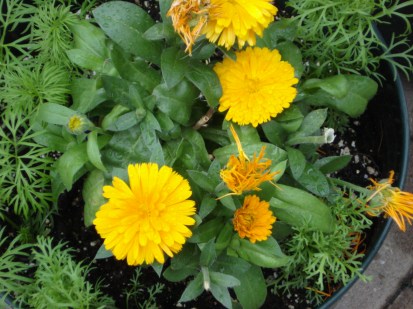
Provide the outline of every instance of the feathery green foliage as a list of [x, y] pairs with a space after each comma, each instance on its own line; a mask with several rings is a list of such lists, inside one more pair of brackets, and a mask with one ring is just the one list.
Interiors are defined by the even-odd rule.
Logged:
[[52, 238], [39, 237], [36, 247], [33, 250], [33, 260], [37, 267], [34, 276], [33, 282], [29, 285], [25, 286], [23, 293], [18, 296], [18, 300], [23, 304], [25, 303], [34, 308], [77, 308], [81, 309], [86, 308], [113, 308], [114, 304], [111, 298], [102, 294], [99, 283], [94, 286], [90, 283], [86, 279], [90, 270], [89, 266], [82, 263], [76, 263], [71, 256], [71, 249], [64, 249], [64, 243], [60, 243], [55, 246], [52, 243]]
[[30, 116], [23, 116], [18, 113], [10, 113], [1, 115], [0, 141], [0, 219], [7, 206], [11, 206], [16, 214], [28, 218], [34, 212], [44, 212], [49, 209], [52, 199], [49, 174], [53, 160], [48, 155], [50, 150], [34, 142], [33, 138], [42, 133], [41, 131], [34, 132], [28, 123]]
[[279, 276], [274, 282], [275, 292], [285, 292], [295, 288], [307, 287], [308, 300], [320, 304], [324, 298], [324, 293], [329, 294], [328, 288], [335, 284], [346, 285], [353, 277], [358, 276], [363, 280], [367, 280], [366, 276], [362, 275], [361, 268], [363, 253], [359, 252], [359, 246], [362, 239], [363, 231], [371, 226], [372, 222], [365, 213], [366, 196], [356, 197], [351, 190], [346, 192], [338, 192], [330, 201], [332, 211], [337, 219], [337, 225], [333, 232], [328, 234], [312, 230], [305, 226], [293, 227], [294, 233], [281, 247], [285, 249], [285, 253], [291, 257], [286, 267], [281, 271]]
[[[408, 14], [403, 14], [399, 11], [407, 6], [413, 6], [413, 1], [361, 0], [357, 1], [349, 0], [290, 0], [286, 3], [293, 8], [294, 19], [297, 24], [298, 34], [298, 41], [302, 46], [303, 57], [308, 61], [310, 76], [323, 77], [340, 73], [348, 73], [357, 74], [364, 73], [377, 79], [383, 78], [377, 70], [381, 60], [388, 61], [408, 76], [413, 70], [413, 48], [405, 36], [411, 31], [411, 27]], [[376, 24], [384, 22], [383, 18], [391, 15], [400, 17], [404, 21], [406, 30], [404, 35], [399, 38], [393, 37], [388, 47], [381, 40], [376, 30]], [[404, 47], [403, 53], [394, 53], [395, 49]]]
[[64, 67], [55, 65], [51, 63], [40, 64], [32, 62], [23, 64], [7, 66], [7, 70], [4, 74], [4, 86], [0, 88], [0, 98], [4, 102], [6, 110], [10, 109], [13, 111], [6, 114], [10, 115], [16, 113], [23, 113], [27, 115], [34, 111], [41, 103], [51, 102], [59, 104], [66, 104], [70, 86], [69, 79], [69, 75]]
[[5, 64], [14, 62], [18, 62], [25, 57], [31, 57], [31, 52], [35, 46], [31, 42], [31, 16], [35, 9], [33, 6], [27, 4], [23, 1], [19, 0], [0, 0], [0, 6], [2, 10], [0, 14], [0, 80], [1, 80], [2, 75], [6, 70]]
[[56, 5], [55, 1], [47, 1], [37, 7], [33, 20], [33, 29], [32, 33], [33, 37], [33, 41], [37, 43], [37, 50], [38, 54], [37, 59], [43, 62], [50, 61], [56, 64], [61, 64], [65, 66], [70, 66], [70, 63], [66, 54], [66, 51], [72, 48], [73, 40], [71, 31], [69, 27], [79, 21], [78, 17], [70, 11], [70, 6]]
[[23, 259], [28, 259], [29, 254], [28, 249], [32, 246], [28, 244], [19, 245], [20, 237], [14, 237], [10, 242], [10, 238], [6, 236], [5, 228], [0, 229], [0, 305], [1, 309], [4, 304], [4, 299], [2, 299], [1, 294], [5, 296], [20, 290], [23, 284], [27, 284], [32, 282], [32, 279], [26, 276], [25, 274], [32, 266], [19, 260]]
[[[157, 309], [156, 300], [156, 295], [161, 294], [164, 287], [163, 283], [157, 283], [151, 286], [148, 286], [142, 283], [141, 274], [142, 276], [142, 268], [137, 267], [133, 276], [130, 281], [129, 285], [127, 287], [124, 291], [124, 295], [126, 296], [126, 304], [127, 308], [153, 309]], [[141, 300], [144, 299], [144, 301]]]

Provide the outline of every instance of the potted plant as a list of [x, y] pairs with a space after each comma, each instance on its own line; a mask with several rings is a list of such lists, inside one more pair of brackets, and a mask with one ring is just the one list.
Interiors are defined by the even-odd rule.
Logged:
[[[371, 0], [343, 12], [344, 0], [320, 5], [311, 1], [288, 1], [290, 11], [279, 13], [282, 4], [265, 0], [243, 1], [201, 1], [189, 0], [147, 1], [141, 4], [114, 0], [106, 3], [38, 0], [33, 5], [10, 0], [4, 1], [1, 74], [2, 125], [0, 130], [1, 194], [0, 270], [2, 301], [18, 306], [92, 308], [163, 307], [181, 305], [258, 308], [270, 304], [288, 307], [289, 301], [312, 306], [329, 306], [357, 278], [377, 250], [389, 227], [391, 216], [402, 230], [412, 218], [412, 194], [400, 190], [407, 169], [408, 129], [403, 96], [394, 66], [405, 72], [411, 70], [409, 49], [400, 57], [408, 63], [396, 62], [391, 50], [403, 44], [403, 38], [386, 48], [372, 26], [389, 10], [397, 14], [405, 6], [397, 2], [386, 6]], [[367, 153], [377, 145], [371, 132], [382, 132], [379, 153]], [[10, 37], [10, 30], [20, 32], [20, 38]], [[397, 95], [397, 101], [382, 100]], [[330, 22], [337, 16], [339, 24]]]

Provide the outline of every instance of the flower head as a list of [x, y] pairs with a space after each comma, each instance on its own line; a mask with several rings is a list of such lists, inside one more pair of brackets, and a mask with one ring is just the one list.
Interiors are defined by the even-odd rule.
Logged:
[[399, 188], [391, 186], [394, 180], [394, 171], [391, 171], [388, 179], [385, 179], [379, 182], [371, 179], [374, 185], [369, 187], [369, 189], [374, 190], [373, 194], [369, 198], [369, 213], [373, 215], [378, 215], [383, 212], [394, 220], [402, 231], [406, 231], [406, 226], [405, 219], [411, 226], [413, 217], [413, 194], [408, 192], [401, 191]]
[[97, 231], [104, 240], [105, 249], [112, 250], [114, 256], [119, 260], [126, 258], [129, 265], [151, 264], [155, 260], [163, 264], [165, 260], [164, 253], [171, 257], [181, 249], [186, 240], [192, 233], [187, 226], [193, 225], [195, 221], [191, 216], [195, 214], [194, 201], [188, 199], [191, 195], [191, 190], [188, 181], [167, 166], [159, 168], [157, 164], [151, 163], [128, 165], [128, 171], [130, 186], [115, 176], [111, 186], [105, 186], [103, 196], [109, 199], [96, 214], [96, 218], [93, 222]]
[[294, 69], [288, 62], [282, 61], [280, 53], [276, 50], [270, 50], [267, 48], [253, 48], [249, 47], [244, 51], [236, 52], [236, 61], [229, 58], [225, 58], [222, 63], [215, 65], [214, 69], [218, 76], [223, 90], [223, 94], [219, 102], [219, 111], [223, 112], [227, 110], [226, 120], [231, 120], [241, 125], [246, 125], [251, 124], [255, 127], [259, 124], [269, 121], [271, 117], [274, 117], [290, 106], [298, 91], [292, 86], [298, 83], [298, 79], [294, 77]]
[[72, 134], [78, 135], [79, 134], [85, 131], [87, 126], [87, 119], [85, 119], [85, 117], [81, 115], [76, 114], [72, 116], [71, 116], [68, 121], [67, 126], [68, 131]]
[[221, 46], [224, 46], [228, 49], [232, 47], [237, 39], [239, 48], [242, 48], [247, 41], [252, 47], [256, 42], [256, 35], [262, 36], [264, 29], [274, 20], [274, 16], [278, 11], [276, 7], [271, 4], [271, 0], [210, 0], [210, 7], [208, 11], [208, 21], [204, 28], [203, 32], [210, 41], [216, 43]]
[[173, 26], [175, 30], [179, 35], [186, 45], [185, 51], [187, 51], [191, 54], [192, 50], [192, 46], [194, 45], [196, 40], [201, 34], [201, 32], [208, 19], [208, 7], [209, 1], [195, 0], [174, 0], [172, 3], [167, 15], [171, 17]]
[[265, 240], [271, 235], [272, 225], [276, 220], [269, 208], [269, 203], [265, 201], [261, 201], [256, 195], [247, 195], [244, 200], [243, 206], [235, 211], [233, 222], [234, 228], [242, 239], [246, 237], [253, 243]]
[[271, 159], [263, 159], [265, 151], [265, 146], [262, 147], [258, 156], [254, 155], [251, 161], [244, 152], [241, 143], [237, 134], [232, 125], [230, 128], [237, 145], [239, 156], [231, 155], [225, 169], [221, 170], [220, 175], [223, 180], [229, 189], [236, 194], [239, 195], [248, 190], [260, 190], [259, 185], [266, 181], [271, 181], [278, 172], [270, 172], [271, 163]]

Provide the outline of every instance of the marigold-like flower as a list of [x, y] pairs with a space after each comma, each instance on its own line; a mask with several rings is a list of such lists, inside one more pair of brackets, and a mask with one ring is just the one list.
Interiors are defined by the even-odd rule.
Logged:
[[185, 52], [189, 52], [190, 55], [192, 51], [192, 47], [197, 39], [201, 34], [202, 30], [208, 19], [208, 15], [209, 1], [197, 0], [174, 0], [172, 3], [167, 15], [172, 18], [172, 23], [175, 30], [184, 42], [186, 46]]
[[237, 39], [239, 48], [242, 48], [247, 41], [250, 46], [256, 45], [256, 35], [262, 36], [264, 30], [273, 20], [278, 10], [275, 6], [271, 4], [271, 0], [210, 0], [210, 5], [208, 15], [208, 21], [204, 28], [203, 32], [210, 41], [219, 45], [224, 46], [228, 49], [232, 47]]
[[233, 222], [234, 228], [238, 233], [241, 238], [249, 238], [250, 242], [253, 243], [266, 240], [272, 233], [272, 226], [276, 219], [273, 215], [272, 211], [269, 208], [269, 203], [265, 201], [261, 201], [256, 195], [247, 195], [244, 200], [243, 206], [235, 211]]
[[219, 112], [227, 111], [226, 120], [231, 120], [241, 125], [246, 125], [251, 124], [255, 127], [259, 124], [266, 122], [290, 106], [298, 91], [292, 86], [298, 83], [298, 79], [294, 77], [294, 68], [287, 61], [281, 61], [281, 54], [276, 50], [270, 50], [267, 48], [253, 48], [249, 47], [244, 51], [236, 52], [236, 60], [229, 58], [225, 58], [222, 63], [215, 64], [214, 69], [218, 76], [222, 87], [223, 94], [219, 102]]
[[394, 171], [391, 171], [388, 179], [385, 179], [379, 182], [372, 179], [370, 179], [374, 185], [368, 188], [375, 191], [369, 198], [369, 213], [372, 215], [378, 215], [383, 212], [394, 220], [398, 226], [402, 231], [406, 230], [406, 220], [411, 226], [413, 217], [413, 195], [412, 193], [401, 191], [399, 188], [391, 186], [394, 180]]
[[78, 135], [79, 134], [86, 130], [87, 121], [84, 116], [76, 114], [72, 116], [71, 116], [68, 121], [67, 126], [68, 131], [72, 134]]
[[220, 175], [227, 187], [235, 194], [240, 195], [245, 191], [252, 190], [260, 191], [259, 185], [266, 181], [271, 181], [275, 175], [279, 173], [278, 171], [274, 172], [270, 172], [271, 160], [263, 158], [265, 151], [265, 146], [262, 147], [258, 157], [255, 153], [251, 161], [247, 156], [243, 150], [239, 137], [233, 127], [231, 125], [230, 130], [236, 142], [238, 150], [238, 156], [231, 155], [225, 169], [220, 170]]
[[144, 263], [151, 264], [155, 260], [161, 263], [165, 262], [164, 253], [171, 257], [181, 250], [182, 246], [192, 234], [188, 227], [196, 222], [191, 216], [195, 214], [194, 201], [188, 199], [191, 195], [191, 190], [188, 181], [167, 166], [159, 168], [157, 164], [151, 163], [128, 165], [128, 171], [130, 186], [115, 176], [111, 186], [104, 186], [102, 195], [110, 200], [96, 213], [96, 218], [93, 222], [97, 231], [104, 240], [104, 244], [107, 250], [111, 250], [116, 258], [120, 260], [126, 258], [129, 265], [140, 265]]

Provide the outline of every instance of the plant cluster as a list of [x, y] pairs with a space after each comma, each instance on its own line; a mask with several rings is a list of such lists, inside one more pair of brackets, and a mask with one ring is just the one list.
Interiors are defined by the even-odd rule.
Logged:
[[[407, 76], [411, 74], [413, 68], [412, 47], [408, 40], [407, 34], [411, 32], [411, 15], [401, 12], [404, 8], [413, 5], [413, 1], [378, 1], [374, 0], [350, 1], [337, 1], [331, 0], [327, 1], [311, 0], [288, 0], [287, 5], [293, 9], [293, 20], [297, 25], [299, 42], [302, 47], [304, 59], [308, 62], [310, 76], [318, 77], [340, 73], [365, 74], [378, 80], [384, 78], [378, 71], [380, 64], [384, 61], [391, 63]], [[394, 16], [400, 19], [399, 22], [405, 25], [405, 32], [398, 37], [394, 33], [387, 47], [377, 30], [377, 25], [385, 23], [388, 16]]]
[[[15, 268], [6, 278], [0, 292], [13, 295], [21, 306], [48, 308], [65, 304], [72, 308], [113, 307], [114, 301], [100, 291], [101, 283], [91, 284], [86, 279], [90, 269], [87, 263], [77, 263], [72, 259], [73, 250], [48, 237], [29, 237], [30, 233], [47, 234], [47, 229], [40, 228], [52, 212], [59, 212], [58, 199], [62, 192], [72, 190], [77, 181], [83, 179], [84, 223], [98, 232], [104, 243], [96, 253], [95, 259], [113, 258], [125, 261], [137, 271], [124, 292], [128, 304], [144, 308], [156, 307], [156, 299], [164, 290], [160, 283], [142, 290], [141, 265], [151, 267], [167, 281], [185, 284], [180, 302], [192, 301], [204, 292], [209, 293], [229, 309], [236, 303], [248, 308], [260, 308], [267, 296], [267, 283], [263, 270], [276, 268], [280, 276], [270, 284], [275, 291], [306, 287], [315, 303], [321, 301], [320, 295], [358, 275], [363, 254], [360, 244], [372, 221], [366, 215], [387, 215], [395, 218], [401, 229], [413, 218], [412, 195], [392, 186], [393, 175], [366, 188], [331, 178], [331, 174], [346, 166], [352, 157], [321, 154], [319, 147], [334, 142], [336, 129], [326, 125], [329, 113], [341, 121], [361, 116], [379, 88], [377, 82], [364, 74], [371, 65], [336, 70], [338, 75], [305, 66], [302, 60], [322, 53], [302, 43], [302, 31], [324, 32], [323, 17], [315, 25], [304, 21], [307, 17], [293, 1], [296, 17], [273, 20], [278, 10], [269, 0], [237, 1], [168, 0], [156, 2], [156, 20], [141, 7], [131, 2], [111, 1], [97, 6], [97, 1], [37, 1], [31, 6], [12, 0], [0, 0], [6, 9], [1, 16], [6, 25], [0, 45], [1, 64], [0, 99], [3, 113], [0, 131], [0, 218], [21, 234], [11, 242], [1, 232], [0, 242], [7, 250], [0, 258], [0, 264]], [[8, 33], [19, 26], [23, 35], [21, 40], [6, 39]], [[341, 38], [326, 36], [325, 41], [343, 42], [349, 36], [335, 32]], [[32, 267], [25, 268], [18, 258], [34, 262]], [[316, 11], [322, 4], [313, 2], [307, 12]], [[30, 245], [17, 242], [33, 242], [31, 254], [26, 251]], [[401, 6], [398, 2], [391, 7], [396, 13]], [[143, 296], [148, 298], [144, 303], [134, 302]], [[371, 10], [369, 0], [361, 8]], [[350, 7], [342, 15], [360, 8]], [[347, 52], [347, 60], [358, 58]], [[15, 278], [23, 288], [16, 289]], [[364, 21], [370, 26], [373, 20]]]

